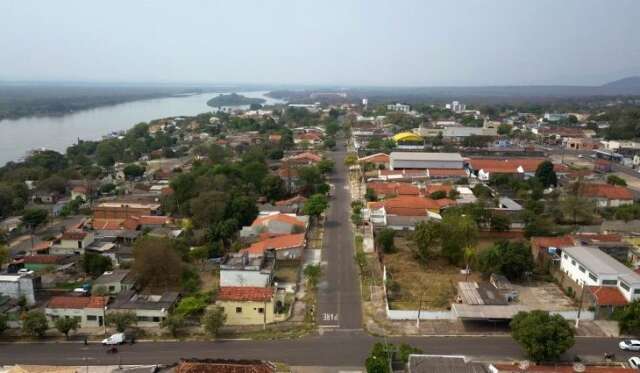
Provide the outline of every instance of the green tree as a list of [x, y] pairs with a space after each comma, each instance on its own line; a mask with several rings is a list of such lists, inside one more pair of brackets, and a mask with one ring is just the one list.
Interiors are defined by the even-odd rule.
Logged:
[[378, 232], [376, 239], [376, 243], [381, 247], [384, 253], [392, 253], [395, 249], [394, 240], [396, 232], [392, 229], [388, 228], [384, 228]]
[[126, 331], [127, 328], [133, 325], [137, 324], [137, 318], [136, 314], [132, 311], [127, 311], [125, 312], [112, 312], [106, 315], [106, 325], [111, 327], [115, 327], [117, 331], [121, 333]]
[[109, 271], [113, 269], [113, 265], [110, 258], [99, 254], [89, 252], [85, 252], [82, 259], [82, 267], [85, 273], [89, 274], [94, 277], [97, 277], [103, 274], [105, 271]]
[[474, 246], [478, 238], [478, 228], [473, 218], [468, 215], [463, 215], [452, 213], [444, 215], [441, 226], [441, 237], [447, 237], [441, 241], [442, 255], [449, 260], [450, 263], [458, 263], [463, 259], [465, 247]]
[[607, 183], [611, 185], [626, 186], [627, 186], [626, 180], [616, 175], [611, 174], [613, 175], [607, 175]]
[[267, 175], [263, 181], [262, 186], [262, 194], [270, 201], [276, 201], [281, 199], [286, 196], [286, 186], [282, 178], [277, 175]]
[[140, 283], [143, 287], [148, 286], [156, 288], [175, 288], [177, 284], [181, 284], [181, 277], [184, 267], [180, 256], [174, 247], [174, 243], [169, 239], [149, 236], [145, 236], [135, 241], [133, 251], [134, 261], [132, 270], [136, 275]]
[[35, 208], [30, 209], [25, 210], [21, 219], [23, 224], [27, 227], [32, 231], [34, 231], [41, 225], [47, 221], [48, 215], [48, 211], [43, 209]]
[[560, 201], [560, 208], [566, 219], [572, 222], [575, 227], [580, 223], [589, 223], [593, 217], [595, 212], [595, 206], [591, 201], [583, 197], [578, 193], [566, 193]]
[[414, 241], [416, 249], [414, 254], [424, 262], [426, 262], [433, 254], [440, 245], [441, 239], [441, 224], [431, 220], [425, 222], [419, 222], [416, 226], [415, 230], [412, 236], [412, 240]]
[[303, 208], [303, 212], [305, 215], [309, 215], [317, 218], [319, 216], [328, 208], [328, 201], [325, 195], [319, 194], [314, 194], [306, 201]]
[[321, 267], [318, 265], [307, 265], [304, 269], [303, 273], [307, 281], [311, 288], [315, 288], [317, 285], [319, 281], [322, 271], [321, 272]]
[[78, 329], [80, 325], [78, 319], [74, 317], [60, 317], [54, 321], [54, 325], [57, 330], [61, 333], [65, 335], [66, 339], [69, 339], [69, 333]]
[[205, 312], [201, 319], [201, 323], [203, 326], [205, 331], [211, 338], [215, 338], [217, 335], [219, 330], [224, 324], [226, 320], [226, 316], [222, 307], [216, 307]]
[[301, 189], [306, 196], [311, 195], [318, 192], [318, 186], [324, 183], [324, 178], [321, 172], [318, 167], [312, 166], [306, 166], [298, 169], [298, 174], [300, 186]]
[[534, 266], [531, 252], [529, 246], [522, 242], [516, 242], [502, 241], [490, 248], [481, 252], [478, 257], [478, 265], [481, 272], [486, 276], [496, 273], [501, 274], [512, 280], [521, 280], [526, 273], [532, 271]]
[[173, 338], [177, 337], [180, 331], [185, 325], [185, 320], [183, 315], [172, 314], [167, 317], [161, 322], [161, 327], [167, 329]]
[[124, 167], [123, 172], [125, 175], [127, 179], [131, 180], [140, 177], [144, 175], [145, 169], [143, 166], [136, 164], [129, 164]]
[[393, 347], [389, 345], [379, 342], [374, 344], [371, 352], [365, 361], [365, 367], [368, 373], [392, 373], [391, 361], [391, 357], [393, 353]]
[[358, 157], [357, 155], [353, 153], [350, 153], [346, 155], [344, 161], [345, 165], [350, 167], [351, 166], [355, 165], [358, 161]]
[[536, 310], [529, 312], [519, 312], [512, 320], [510, 324], [512, 337], [521, 345], [531, 359], [537, 362], [556, 360], [575, 343], [574, 331], [570, 324], [561, 315], [551, 315], [545, 311]]
[[42, 311], [32, 310], [25, 314], [22, 321], [22, 329], [25, 334], [33, 336], [42, 338], [45, 334], [49, 327], [47, 319], [45, 315]]
[[428, 197], [435, 200], [447, 198], [447, 194], [446, 191], [441, 190], [433, 192]]
[[322, 159], [317, 165], [318, 168], [322, 174], [327, 174], [332, 172], [334, 168], [334, 161], [333, 161], [329, 159]]
[[491, 213], [489, 220], [490, 226], [493, 231], [500, 232], [508, 231], [511, 226], [511, 220], [508, 215], [497, 213]]
[[0, 270], [3, 268], [5, 264], [9, 261], [11, 257], [9, 249], [4, 245], [0, 244]]
[[497, 133], [500, 135], [506, 135], [506, 136], [510, 135], [512, 130], [512, 126], [506, 123], [503, 123], [498, 126]]
[[540, 181], [545, 188], [552, 186], [557, 186], [557, 176], [555, 172], [553, 163], [547, 160], [539, 164], [537, 168], [535, 173], [535, 177]]
[[621, 332], [627, 334], [632, 334], [636, 335], [640, 333], [640, 301], [636, 300], [627, 305], [623, 308], [619, 310], [614, 313], [614, 319], [618, 321]]
[[174, 314], [178, 316], [187, 317], [200, 314], [204, 311], [208, 304], [208, 300], [206, 295], [197, 294], [197, 295], [190, 296], [182, 298], [175, 310]]

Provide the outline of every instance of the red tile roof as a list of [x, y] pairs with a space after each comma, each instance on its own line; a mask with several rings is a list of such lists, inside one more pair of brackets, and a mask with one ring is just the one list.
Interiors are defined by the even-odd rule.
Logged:
[[265, 250], [270, 249], [281, 250], [300, 247], [303, 247], [305, 243], [305, 236], [304, 232], [299, 234], [291, 234], [278, 236], [274, 237], [254, 243], [246, 249], [242, 251], [251, 254], [262, 254]]
[[597, 305], [604, 306], [625, 306], [628, 302], [618, 288], [614, 287], [598, 286], [589, 286], [589, 290], [594, 297]]
[[429, 177], [435, 178], [442, 177], [465, 177], [467, 176], [466, 172], [462, 169], [428, 169]]
[[420, 188], [417, 186], [409, 183], [395, 182], [383, 183], [385, 182], [371, 182], [366, 184], [367, 189], [371, 189], [378, 195], [387, 195], [391, 194], [398, 195], [411, 195], [418, 196], [420, 193]]
[[435, 200], [427, 198], [410, 196], [401, 196], [389, 199], [383, 202], [382, 203], [387, 213], [392, 215], [407, 216], [427, 216], [427, 210], [439, 210], [447, 206], [455, 204], [455, 201], [448, 199], [443, 199]]
[[313, 162], [311, 163], [319, 162], [322, 158], [319, 156], [313, 153], [309, 152], [304, 152], [287, 158], [283, 161], [304, 161]]
[[120, 230], [125, 219], [108, 219], [94, 218], [92, 221], [92, 225], [94, 229], [99, 230]]
[[72, 189], [72, 191], [75, 193], [79, 193], [86, 194], [88, 190], [86, 186], [77, 186]]
[[285, 206], [304, 203], [306, 202], [307, 198], [301, 195], [297, 195], [293, 197], [285, 200], [276, 201], [275, 204], [277, 206]]
[[87, 236], [87, 232], [81, 231], [65, 231], [62, 236], [62, 240], [82, 240]]
[[229, 360], [191, 360], [181, 362], [176, 366], [175, 371], [177, 373], [275, 373], [276, 371], [275, 365], [267, 362], [259, 361]]
[[301, 220], [294, 216], [278, 213], [280, 214], [275, 214], [257, 217], [252, 223], [251, 226], [265, 225], [272, 221], [277, 221], [289, 224], [298, 226], [303, 227], [305, 226], [305, 222]]
[[364, 163], [389, 164], [390, 160], [390, 156], [388, 154], [382, 153], [378, 153], [367, 156], [358, 159], [359, 162]]
[[[522, 167], [523, 171], [529, 173], [535, 172], [538, 166], [548, 159], [542, 158], [505, 158], [501, 159], [489, 158], [471, 158], [469, 161], [469, 165], [475, 170], [483, 170], [490, 173], [518, 173], [518, 168]], [[554, 165], [554, 169], [557, 171], [561, 171], [566, 170], [566, 167], [562, 165]]]
[[221, 287], [218, 292], [217, 299], [223, 301], [253, 301], [262, 302], [271, 300], [273, 296], [274, 292], [273, 288], [249, 287]]
[[609, 200], [634, 200], [633, 192], [629, 189], [625, 187], [615, 185], [603, 184], [584, 184], [582, 188], [581, 194], [585, 197], [594, 198], [605, 198]]
[[428, 196], [431, 194], [440, 191], [444, 191], [442, 192], [449, 193], [453, 188], [453, 186], [449, 184], [428, 184], [426, 188], [425, 194]]
[[140, 224], [145, 225], [160, 225], [171, 224], [172, 222], [172, 218], [168, 216], [167, 216], [144, 215], [139, 217]]
[[45, 251], [49, 249], [52, 245], [52, 241], [43, 241], [36, 243], [33, 248], [32, 251], [36, 252], [41, 251]]
[[107, 298], [105, 297], [93, 297], [71, 296], [57, 296], [51, 298], [47, 304], [45, 308], [70, 309], [99, 308], [103, 308], [106, 304]]
[[609, 234], [587, 233], [581, 233], [579, 234], [574, 234], [574, 238], [582, 240], [588, 240], [595, 243], [600, 242], [622, 242], [622, 236], [617, 234]]
[[56, 264], [60, 262], [64, 257], [57, 255], [29, 255], [23, 257], [23, 263], [28, 264]]
[[534, 248], [538, 250], [546, 249], [550, 247], [562, 248], [567, 247], [574, 246], [575, 244], [574, 239], [569, 236], [549, 237], [541, 236], [531, 237], [531, 243]]

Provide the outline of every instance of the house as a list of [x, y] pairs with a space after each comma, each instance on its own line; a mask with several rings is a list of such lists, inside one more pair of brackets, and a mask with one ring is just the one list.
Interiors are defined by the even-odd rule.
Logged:
[[228, 255], [220, 265], [220, 287], [269, 287], [273, 279], [275, 266], [275, 254], [267, 252], [261, 256], [249, 256], [247, 252]]
[[399, 103], [394, 103], [396, 104], [388, 104], [386, 107], [388, 112], [389, 111], [405, 113], [411, 112], [410, 111], [412, 106], [408, 105]]
[[596, 202], [597, 206], [601, 208], [608, 207], [616, 207], [628, 204], [632, 204], [634, 200], [634, 196], [632, 191], [625, 187], [616, 185], [604, 184], [587, 183], [582, 185], [580, 193], [583, 197], [588, 198]]
[[271, 287], [221, 287], [218, 292], [216, 301], [216, 305], [222, 308], [226, 316], [226, 325], [257, 325], [271, 323], [275, 321], [275, 290]]
[[174, 373], [276, 373], [277, 370], [275, 365], [269, 362], [254, 360], [231, 360], [215, 359], [209, 360], [191, 359], [187, 359], [179, 362], [173, 370]]
[[463, 169], [463, 164], [464, 160], [459, 153], [438, 153], [416, 152], [392, 152], [390, 155], [390, 170], [409, 169]]
[[321, 161], [323, 159], [319, 155], [309, 152], [303, 152], [283, 159], [282, 162], [285, 164], [293, 166], [304, 166], [313, 165]]
[[21, 260], [25, 269], [33, 271], [41, 271], [54, 268], [61, 264], [65, 261], [65, 257], [58, 255], [26, 255]]
[[441, 220], [441, 216], [439, 214], [444, 207], [454, 205], [455, 201], [446, 198], [435, 200], [428, 198], [413, 196], [399, 196], [380, 202], [370, 202], [365, 213], [365, 219], [367, 219], [375, 226], [383, 226], [398, 230], [407, 229], [413, 230], [417, 223], [431, 219]]
[[294, 138], [294, 144], [298, 144], [306, 142], [313, 145], [321, 143], [323, 139], [321, 134], [314, 132], [309, 132], [305, 133], [300, 133], [295, 135]]
[[376, 169], [388, 169], [390, 165], [390, 155], [383, 153], [378, 153], [363, 157], [358, 159], [358, 163], [362, 165], [370, 164], [374, 165]]
[[118, 202], [103, 202], [93, 208], [93, 214], [95, 219], [126, 219], [135, 216], [161, 215], [160, 212], [161, 205], [158, 203], [140, 203]]
[[614, 311], [619, 308], [626, 306], [628, 302], [619, 289], [609, 286], [588, 286], [586, 294], [587, 298], [587, 302], [591, 304], [594, 310], [596, 319], [606, 319], [610, 318]]
[[372, 190], [378, 198], [383, 199], [387, 197], [404, 196], [418, 196], [421, 194], [421, 190], [419, 186], [410, 183], [400, 182], [371, 182], [366, 185], [367, 190]]
[[85, 186], [80, 185], [75, 187], [71, 190], [71, 200], [75, 200], [79, 198], [83, 201], [88, 201], [90, 196], [89, 191], [89, 189]]
[[580, 286], [608, 286], [618, 290], [626, 300], [627, 303], [640, 298], [640, 275], [635, 272], [599, 249], [595, 247], [583, 246], [573, 246], [563, 249], [560, 264], [560, 269], [572, 280]]
[[34, 305], [36, 301], [35, 293], [41, 288], [41, 280], [40, 276], [35, 276], [31, 274], [12, 274], [10, 275], [0, 275], [0, 295], [6, 296], [13, 299], [19, 299], [23, 297], [26, 299], [27, 305]]
[[94, 242], [95, 238], [94, 233], [80, 230], [67, 230], [62, 235], [60, 239], [54, 242], [50, 249], [50, 253], [53, 255], [80, 255], [84, 254], [86, 248]]
[[166, 292], [162, 294], [154, 295], [136, 293], [133, 289], [123, 292], [115, 298], [114, 302], [107, 308], [107, 314], [114, 312], [132, 312], [136, 314], [137, 320], [137, 325], [141, 327], [158, 327], [162, 321], [166, 318], [180, 299], [180, 294], [176, 292]]
[[541, 236], [531, 237], [531, 248], [533, 259], [539, 263], [543, 263], [551, 260], [556, 261], [560, 261], [560, 253], [563, 248], [574, 246], [575, 242], [571, 236], [565, 235], [566, 236], [550, 237]]
[[297, 216], [293, 214], [274, 213], [276, 214], [267, 214], [258, 216], [252, 223], [251, 226], [246, 226], [241, 229], [240, 234], [240, 238], [245, 238], [256, 237], [261, 234], [264, 233], [275, 235], [289, 234], [305, 232], [309, 222], [308, 216]]
[[[525, 179], [534, 176], [538, 166], [546, 160], [545, 158], [485, 158], [475, 157], [469, 159], [467, 165], [467, 172], [469, 176], [477, 177], [479, 180], [488, 181], [491, 176], [500, 174], [505, 175], [514, 175], [519, 176]], [[563, 165], [557, 164], [553, 166], [556, 173], [566, 173], [568, 169]]]
[[76, 318], [79, 322], [81, 328], [92, 327], [102, 327], [104, 324], [105, 310], [108, 301], [108, 297], [96, 296], [87, 297], [77, 296], [53, 296], [47, 303], [45, 307], [45, 316], [52, 322], [60, 318]]
[[250, 256], [263, 256], [266, 250], [271, 249], [275, 250], [277, 260], [286, 260], [301, 259], [303, 251], [306, 246], [306, 233], [299, 233], [297, 234], [290, 234], [277, 236], [265, 239], [254, 243], [245, 249], [241, 250], [242, 253], [246, 252]]
[[123, 269], [117, 269], [115, 270], [105, 272], [94, 281], [92, 287], [92, 293], [100, 293], [114, 295], [131, 290], [135, 284], [135, 279], [133, 275], [129, 270]]

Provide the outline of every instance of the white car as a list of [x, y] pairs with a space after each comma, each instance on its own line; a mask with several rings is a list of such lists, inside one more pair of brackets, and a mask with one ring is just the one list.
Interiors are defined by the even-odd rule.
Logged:
[[636, 351], [640, 351], [640, 340], [630, 339], [632, 340], [624, 340], [619, 343], [619, 348], [622, 350]]
[[632, 357], [628, 359], [628, 363], [631, 368], [636, 369], [640, 369], [640, 357], [635, 356], [637, 357]]
[[107, 338], [102, 340], [102, 344], [105, 345], [116, 345], [123, 344], [125, 341], [125, 333], [116, 333]]

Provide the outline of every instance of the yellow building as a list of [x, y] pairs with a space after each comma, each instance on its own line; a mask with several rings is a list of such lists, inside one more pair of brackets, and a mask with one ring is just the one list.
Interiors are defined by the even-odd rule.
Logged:
[[278, 318], [275, 312], [274, 292], [274, 288], [248, 287], [221, 287], [215, 304], [223, 309], [226, 316], [226, 325], [258, 325], [275, 322]]
[[393, 136], [393, 140], [397, 143], [402, 142], [422, 142], [423, 138], [419, 135], [412, 132], [402, 132]]

